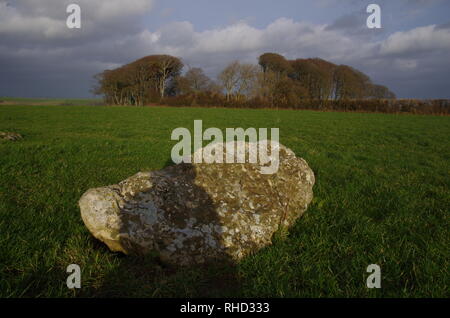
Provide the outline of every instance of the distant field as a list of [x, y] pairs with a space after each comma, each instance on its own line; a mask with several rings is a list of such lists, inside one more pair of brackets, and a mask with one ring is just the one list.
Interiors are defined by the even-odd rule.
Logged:
[[27, 98], [5, 97], [0, 97], [0, 105], [26, 105], [31, 106], [29, 105], [38, 106], [91, 106], [95, 105], [96, 106], [104, 104], [101, 99], [61, 99], [39, 98]]
[[[13, 131], [25, 135], [20, 142], [0, 142], [0, 297], [176, 297], [216, 296], [269, 297], [449, 297], [450, 193], [450, 117], [291, 111], [182, 108], [93, 107], [81, 106], [16, 106], [0, 106], [0, 131]], [[178, 127], [193, 127], [194, 119], [202, 119], [205, 127], [280, 128], [280, 141], [309, 162], [316, 175], [315, 198], [307, 212], [295, 225], [286, 239], [275, 239], [273, 244], [234, 267], [219, 265], [180, 269], [166, 268], [151, 258], [132, 258], [110, 252], [104, 245], [93, 239], [81, 220], [77, 202], [86, 189], [116, 183], [140, 171], [162, 168], [170, 157], [170, 151], [175, 142], [170, 140], [171, 131]], [[82, 289], [75, 291], [66, 288], [66, 267], [74, 262], [82, 267]], [[377, 290], [366, 289], [366, 269], [369, 264], [380, 264], [382, 271], [382, 288]]]

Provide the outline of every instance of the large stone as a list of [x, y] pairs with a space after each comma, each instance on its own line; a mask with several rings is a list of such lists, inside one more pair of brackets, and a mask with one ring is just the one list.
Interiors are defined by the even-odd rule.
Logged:
[[[279, 171], [273, 175], [262, 174], [259, 165], [247, 162], [242, 164], [188, 164], [184, 163], [168, 167], [159, 171], [141, 172], [115, 185], [88, 190], [79, 201], [83, 221], [92, 234], [107, 245], [113, 251], [118, 251], [128, 254], [144, 254], [156, 251], [163, 261], [174, 264], [185, 265], [201, 263], [212, 260], [225, 260], [238, 261], [247, 255], [271, 243], [272, 235], [281, 228], [287, 229], [305, 212], [313, 196], [312, 188], [315, 182], [314, 174], [304, 159], [296, 157], [292, 151], [278, 143], [279, 150]], [[245, 150], [249, 152], [248, 142]], [[226, 143], [218, 146], [225, 147]]]

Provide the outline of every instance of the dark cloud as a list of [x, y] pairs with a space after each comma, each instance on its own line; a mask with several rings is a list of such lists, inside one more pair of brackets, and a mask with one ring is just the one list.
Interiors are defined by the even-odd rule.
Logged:
[[450, 29], [447, 25], [420, 27], [387, 35], [385, 30], [370, 30], [365, 27], [366, 12], [360, 11], [350, 12], [328, 25], [300, 22], [281, 17], [264, 28], [253, 28], [248, 22], [240, 21], [224, 27], [196, 32], [194, 23], [187, 21], [180, 21], [161, 26], [156, 30], [149, 30], [144, 27], [144, 19], [151, 8], [151, 0], [101, 0], [95, 1], [79, 0], [84, 18], [81, 30], [69, 30], [65, 25], [65, 1], [56, 2], [52, 0], [25, 0], [8, 3], [0, 0], [0, 96], [59, 97], [88, 97], [93, 83], [92, 76], [106, 69], [113, 68], [146, 55], [166, 53], [181, 57], [187, 65], [202, 67], [213, 78], [228, 63], [236, 59], [255, 63], [258, 56], [265, 52], [279, 52], [289, 58], [306, 57], [320, 57], [339, 64], [348, 64], [356, 67], [369, 75], [378, 83], [387, 85], [401, 97], [450, 97], [450, 88], [445, 79], [449, 71]]

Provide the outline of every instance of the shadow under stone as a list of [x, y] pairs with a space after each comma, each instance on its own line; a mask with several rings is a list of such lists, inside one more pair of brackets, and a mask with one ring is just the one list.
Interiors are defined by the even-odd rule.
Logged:
[[[149, 237], [153, 237], [154, 249], [150, 252], [140, 253], [139, 248], [135, 246], [128, 240], [119, 242], [130, 250], [136, 251], [125, 257], [121, 253], [117, 253], [118, 264], [103, 277], [101, 286], [93, 288], [80, 295], [92, 297], [229, 297], [239, 294], [240, 286], [239, 277], [236, 264], [225, 252], [226, 248], [222, 243], [221, 233], [215, 232], [207, 234], [213, 237], [217, 245], [213, 246], [206, 244], [207, 240], [193, 236], [182, 238], [183, 247], [170, 255], [166, 253], [171, 235], [154, 224], [155, 235], [149, 232]], [[190, 164], [184, 164], [174, 165], [169, 158], [164, 169], [152, 172], [151, 180], [153, 184], [151, 188], [126, 199], [133, 207], [135, 202], [140, 202], [143, 196], [152, 200], [163, 212], [166, 224], [178, 229], [189, 228], [199, 231], [202, 224], [216, 224], [221, 225], [214, 203], [206, 191], [195, 183], [196, 176], [194, 167]], [[123, 213], [121, 233], [128, 233], [130, 219], [127, 213]], [[187, 224], [188, 220], [196, 220], [197, 224]], [[206, 255], [210, 255], [204, 261], [198, 262]], [[171, 257], [170, 263], [164, 258]]]

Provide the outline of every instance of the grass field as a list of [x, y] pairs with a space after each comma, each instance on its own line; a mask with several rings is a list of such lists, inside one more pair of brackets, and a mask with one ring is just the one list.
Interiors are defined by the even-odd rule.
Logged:
[[[18, 142], [0, 141], [0, 297], [6, 297], [209, 297], [449, 297], [450, 122], [449, 117], [292, 111], [179, 108], [153, 108], [65, 106], [0, 106], [0, 131], [20, 132], [25, 138]], [[178, 127], [193, 127], [193, 119], [202, 119], [204, 127], [233, 127], [280, 127], [280, 142], [308, 161], [316, 175], [315, 198], [307, 212], [296, 224], [286, 239], [275, 239], [273, 244], [235, 266], [219, 265], [179, 269], [165, 267], [150, 257], [134, 258], [113, 253], [92, 237], [82, 222], [77, 204], [80, 197], [87, 189], [116, 183], [140, 171], [162, 168], [168, 160], [174, 142], [170, 140], [171, 131]], [[82, 288], [76, 291], [66, 288], [66, 267], [74, 262], [82, 267]], [[374, 263], [382, 267], [382, 289], [366, 288], [367, 266]]]
[[103, 101], [100, 99], [62, 99], [40, 98], [27, 98], [5, 97], [0, 97], [0, 105], [7, 105], [9, 106], [14, 105], [51, 106], [95, 106], [102, 105]]

